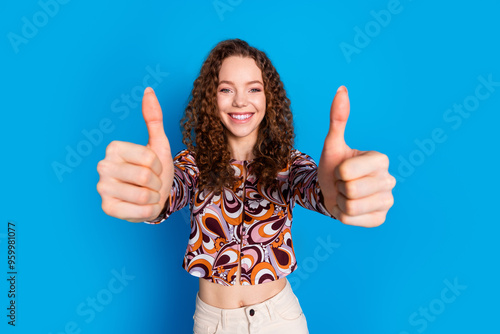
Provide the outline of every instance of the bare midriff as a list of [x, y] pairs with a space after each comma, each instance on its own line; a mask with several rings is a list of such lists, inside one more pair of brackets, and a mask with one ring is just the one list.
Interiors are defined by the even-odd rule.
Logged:
[[231, 286], [224, 286], [202, 278], [199, 281], [199, 296], [202, 301], [210, 305], [223, 309], [233, 309], [253, 305], [266, 301], [282, 291], [286, 284], [286, 278], [279, 279], [274, 281], [255, 285], [240, 285], [240, 266], [239, 266], [236, 279], [237, 283]]

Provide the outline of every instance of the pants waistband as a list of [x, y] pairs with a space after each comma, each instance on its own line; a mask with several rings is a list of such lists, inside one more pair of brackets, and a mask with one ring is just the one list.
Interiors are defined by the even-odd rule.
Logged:
[[[222, 309], [208, 304], [202, 301], [197, 293], [196, 302], [196, 307], [199, 308], [205, 312], [212, 314], [214, 318], [220, 318], [223, 327], [233, 319], [247, 318], [248, 322], [251, 323], [256, 319], [260, 318], [263, 316], [267, 317], [271, 321], [275, 319], [275, 314], [274, 309], [277, 307], [283, 307], [297, 299], [294, 295], [290, 284], [287, 279], [285, 287], [274, 296], [267, 300], [256, 304], [234, 309]], [[257, 313], [259, 317], [254, 317]]]

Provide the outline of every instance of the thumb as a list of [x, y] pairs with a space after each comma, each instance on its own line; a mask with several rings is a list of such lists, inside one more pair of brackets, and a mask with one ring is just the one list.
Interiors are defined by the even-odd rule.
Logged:
[[330, 124], [328, 133], [325, 140], [320, 161], [318, 168], [318, 180], [324, 197], [325, 205], [331, 214], [337, 202], [338, 190], [336, 184], [337, 179], [335, 175], [335, 171], [341, 163], [352, 156], [353, 152], [345, 142], [344, 136], [346, 124], [349, 116], [350, 108], [350, 104], [347, 90], [345, 86], [340, 86], [337, 91], [333, 100], [330, 111]]
[[173, 179], [173, 164], [169, 142], [164, 130], [163, 123], [163, 117], [161, 108], [157, 98], [152, 88], [151, 87], [147, 87], [144, 92], [142, 107], [143, 116], [148, 129], [149, 137], [148, 145], [147, 146], [155, 152], [162, 165], [162, 170], [160, 176], [162, 183], [160, 191], [160, 201], [162, 208], [169, 195]]
[[142, 103], [142, 111], [145, 122], [148, 130], [149, 136], [148, 146], [155, 150], [160, 148], [165, 145], [165, 141], [169, 142], [164, 131], [163, 123], [163, 119], [161, 107], [155, 94], [151, 87], [147, 87], [144, 92]]
[[[330, 113], [330, 126], [324, 143], [319, 168], [320, 178], [323, 178], [323, 184], [334, 182], [328, 178], [332, 177], [333, 177], [333, 170], [346, 159], [352, 156], [352, 151], [346, 143], [344, 137], [345, 129], [350, 110], [350, 105], [347, 90], [345, 86], [340, 86], [337, 91], [332, 103]], [[324, 180], [328, 179], [328, 183]]]
[[327, 140], [333, 145], [339, 148], [346, 145], [344, 137], [345, 129], [347, 121], [349, 116], [350, 108], [350, 103], [347, 90], [345, 86], [340, 86], [337, 91], [331, 106], [330, 113], [330, 124], [329, 131], [327, 136]]

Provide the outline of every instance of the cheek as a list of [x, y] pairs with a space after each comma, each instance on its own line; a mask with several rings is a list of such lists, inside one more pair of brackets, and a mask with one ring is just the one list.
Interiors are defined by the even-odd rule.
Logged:
[[221, 112], [231, 106], [231, 100], [229, 97], [217, 95], [217, 105], [219, 112]]
[[254, 97], [253, 101], [252, 101], [255, 106], [260, 110], [258, 111], [265, 111], [266, 109], [266, 99], [264, 95], [262, 96], [258, 96]]
[[218, 110], [220, 110], [222, 106], [222, 100], [220, 96], [221, 95], [217, 95], [216, 101]]

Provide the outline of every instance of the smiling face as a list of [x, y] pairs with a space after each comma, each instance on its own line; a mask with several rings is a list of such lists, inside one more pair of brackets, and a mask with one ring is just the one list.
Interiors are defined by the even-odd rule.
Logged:
[[265, 115], [266, 109], [266, 99], [265, 95], [262, 75], [261, 71], [252, 58], [246, 57], [232, 56], [224, 59], [219, 74], [219, 83], [217, 91], [217, 105], [220, 118], [227, 131], [228, 141], [231, 147], [235, 144], [239, 146], [244, 145], [244, 149], [249, 148], [251, 151], [257, 140], [259, 126]]

